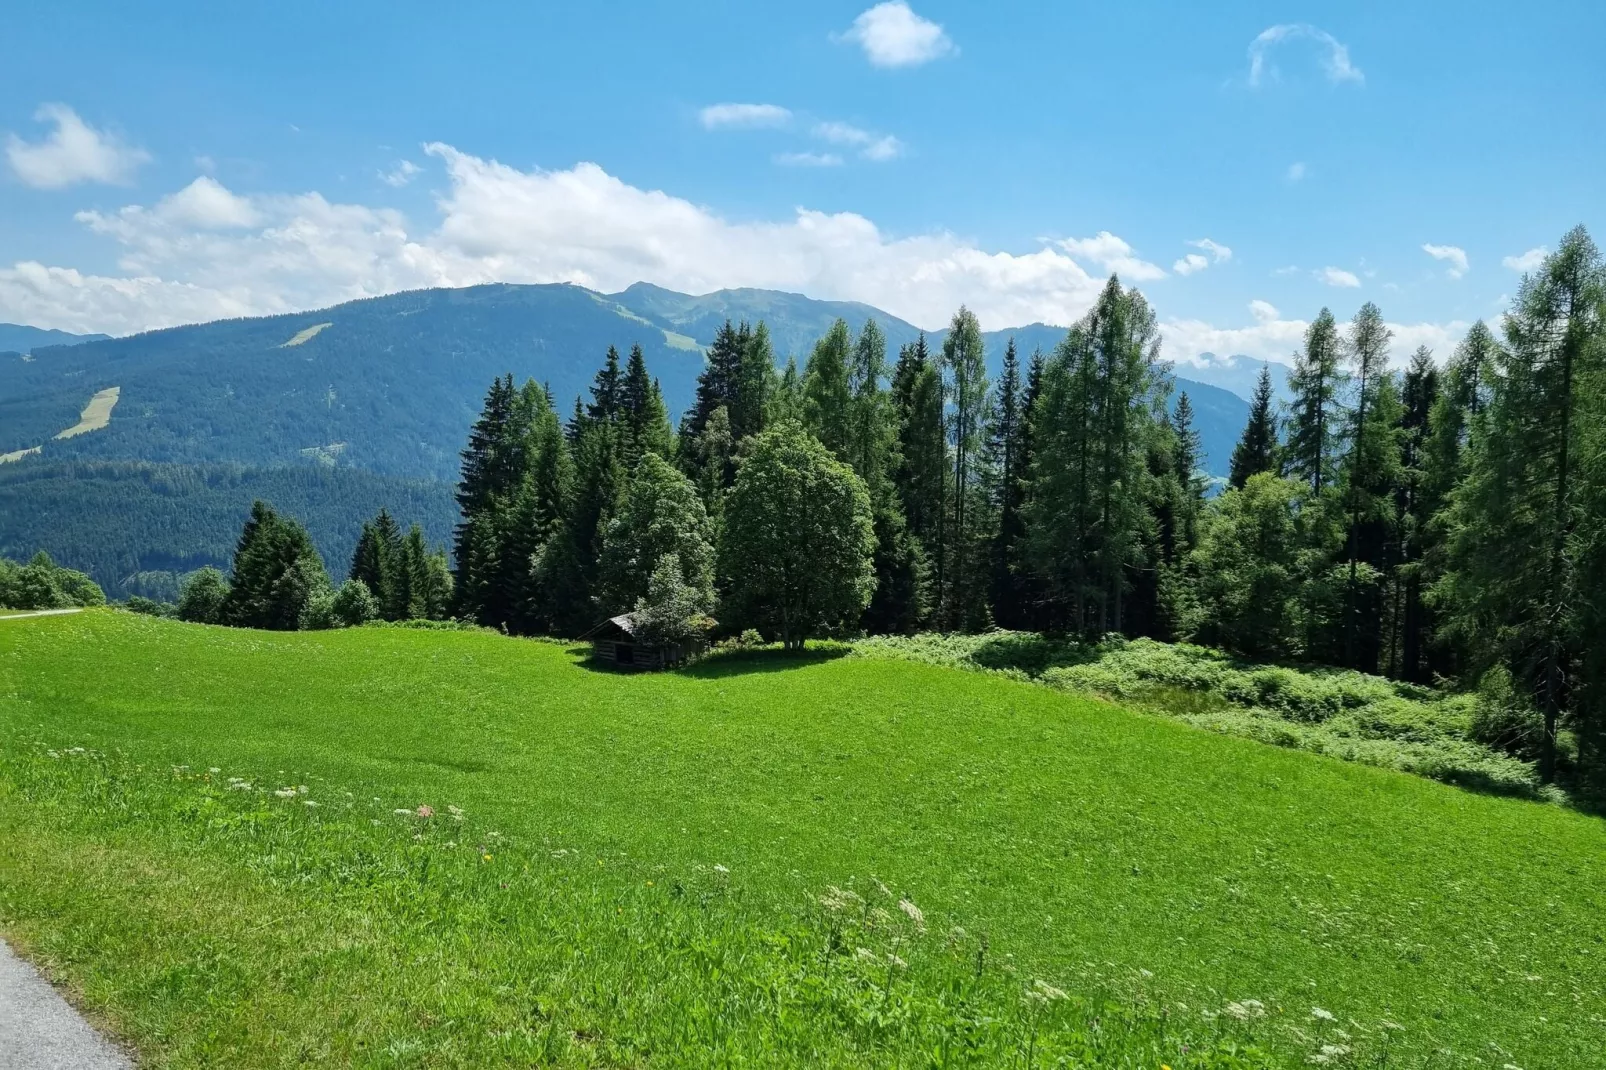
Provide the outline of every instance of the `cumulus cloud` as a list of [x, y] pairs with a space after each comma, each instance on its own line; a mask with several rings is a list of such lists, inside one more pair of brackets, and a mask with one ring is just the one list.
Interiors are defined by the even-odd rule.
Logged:
[[1157, 265], [1136, 257], [1134, 249], [1124, 240], [1107, 231], [1102, 231], [1094, 237], [1082, 239], [1065, 239], [1055, 243], [1074, 258], [1096, 264], [1106, 272], [1116, 273], [1129, 282], [1155, 280], [1166, 276], [1166, 272]]
[[421, 172], [421, 167], [408, 160], [400, 160], [391, 171], [380, 172], [379, 179], [386, 184], [395, 188], [403, 187], [410, 183], [415, 176]]
[[1458, 279], [1464, 276], [1469, 269], [1468, 257], [1464, 250], [1455, 246], [1424, 243], [1421, 247], [1424, 252], [1435, 259], [1448, 263], [1447, 274], [1451, 279]]
[[774, 158], [775, 162], [784, 166], [821, 167], [830, 167], [841, 166], [844, 162], [841, 156], [831, 153], [818, 153], [803, 151], [801, 152], [786, 152], [777, 154]]
[[[1309, 321], [1297, 319], [1285, 319], [1277, 308], [1263, 299], [1249, 302], [1251, 323], [1236, 327], [1219, 327], [1202, 320], [1169, 320], [1161, 324], [1165, 356], [1180, 363], [1205, 364], [1208, 354], [1220, 357], [1243, 355], [1255, 360], [1277, 360], [1287, 362], [1302, 344]], [[1452, 351], [1471, 324], [1458, 320], [1445, 323], [1387, 323], [1393, 336], [1389, 350], [1391, 363], [1402, 366], [1419, 346], [1425, 346], [1441, 357]]]
[[1173, 271], [1180, 275], [1189, 275], [1207, 268], [1210, 262], [1207, 258], [1199, 254], [1191, 253], [1173, 262]]
[[1133, 257], [1130, 246], [1112, 234], [1017, 252], [986, 250], [949, 232], [889, 236], [861, 214], [798, 209], [790, 218], [735, 221], [670, 193], [631, 186], [589, 162], [564, 170], [521, 170], [434, 143], [426, 151], [445, 168], [446, 184], [433, 225], [419, 228], [396, 210], [330, 202], [318, 193], [241, 195], [196, 183], [153, 205], [79, 214], [80, 223], [118, 245], [120, 274], [97, 276], [31, 262], [0, 269], [0, 318], [76, 330], [121, 333], [227, 316], [273, 314], [413, 288], [498, 282], [573, 282], [609, 292], [641, 280], [696, 293], [737, 286], [770, 287], [871, 303], [921, 326], [939, 328], [963, 302], [987, 324], [1000, 327], [1036, 321], [1068, 323], [1080, 316], [1098, 294], [1107, 264], [1132, 281], [1165, 274]]
[[252, 227], [259, 221], [259, 215], [247, 198], [237, 196], [211, 177], [201, 176], [183, 189], [162, 199], [157, 205], [156, 214], [164, 222], [178, 226], [205, 229]]
[[1359, 278], [1352, 272], [1332, 266], [1328, 266], [1313, 272], [1316, 279], [1326, 285], [1341, 288], [1358, 288], [1361, 284]]
[[893, 68], [919, 65], [944, 56], [957, 54], [958, 50], [941, 25], [918, 15], [902, 0], [892, 0], [875, 5], [861, 13], [840, 39], [859, 44], [872, 64], [879, 67]]
[[699, 120], [706, 129], [777, 127], [783, 126], [790, 122], [792, 115], [790, 110], [779, 105], [763, 103], [721, 103], [704, 107], [699, 113]]
[[53, 189], [84, 182], [124, 184], [130, 180], [135, 170], [151, 158], [143, 149], [125, 144], [115, 134], [89, 126], [69, 107], [63, 104], [44, 104], [34, 115], [36, 121], [54, 123], [55, 129], [41, 141], [29, 142], [13, 134], [7, 136], [6, 154], [12, 170], [23, 183], [36, 188]]
[[1364, 84], [1364, 75], [1351, 61], [1346, 47], [1329, 33], [1308, 23], [1274, 25], [1261, 32], [1251, 43], [1248, 51], [1250, 60], [1249, 85], [1259, 87], [1265, 80], [1277, 78], [1277, 70], [1269, 63], [1268, 54], [1274, 48], [1289, 41], [1306, 40], [1315, 42], [1323, 51], [1322, 66], [1329, 80], [1335, 83], [1350, 82]]
[[1548, 254], [1548, 249], [1543, 246], [1530, 249], [1523, 253], [1502, 258], [1502, 265], [1508, 269], [1524, 273], [1530, 272], [1539, 268]]

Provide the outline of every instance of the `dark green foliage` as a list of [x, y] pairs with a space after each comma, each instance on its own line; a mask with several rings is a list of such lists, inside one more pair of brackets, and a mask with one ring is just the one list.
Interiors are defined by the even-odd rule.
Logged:
[[648, 596], [652, 574], [666, 555], [673, 555], [677, 562], [677, 580], [695, 592], [703, 613], [712, 609], [714, 568], [713, 531], [697, 489], [686, 477], [654, 453], [642, 456], [608, 525], [604, 539], [598, 579], [598, 604], [604, 617], [630, 611], [640, 599]]
[[457, 515], [449, 483], [421, 482], [348, 469], [305, 465], [286, 468], [248, 468], [226, 465], [198, 466], [133, 462], [45, 461], [36, 463], [0, 465], [0, 555], [23, 559], [41, 549], [85, 572], [115, 598], [137, 593], [164, 600], [176, 600], [182, 578], [201, 567], [229, 568], [242, 517], [256, 499], [267, 500], [304, 523], [324, 559], [344, 567], [351, 559], [363, 524], [385, 506], [400, 516], [418, 518], [431, 545], [448, 541]]
[[227, 580], [218, 569], [207, 566], [190, 575], [183, 586], [177, 605], [177, 614], [180, 619], [188, 622], [206, 624], [224, 624], [224, 608], [228, 601], [229, 587]]
[[1252, 658], [1287, 658], [1299, 648], [1302, 575], [1297, 524], [1303, 485], [1264, 471], [1250, 477], [1243, 488], [1230, 489], [1218, 499], [1205, 524], [1193, 560], [1198, 586], [1191, 633], [1201, 642], [1220, 646]]
[[898, 449], [893, 481], [909, 533], [920, 545], [929, 564], [933, 566], [944, 539], [944, 505], [947, 459], [944, 420], [944, 404], [941, 372], [932, 360], [923, 335], [903, 348], [893, 375], [891, 390]]
[[301, 626], [303, 616], [314, 596], [326, 590], [330, 584], [321, 559], [303, 527], [296, 521], [279, 515], [267, 503], [256, 501], [236, 546], [229, 592], [221, 610], [222, 621], [236, 626], [291, 631]]
[[1284, 453], [1284, 470], [1288, 475], [1306, 482], [1317, 497], [1333, 481], [1336, 461], [1336, 444], [1339, 428], [1337, 410], [1339, 396], [1345, 380], [1340, 364], [1342, 346], [1335, 321], [1330, 311], [1324, 308], [1308, 328], [1303, 348], [1297, 355], [1288, 383], [1292, 396]]
[[[988, 463], [995, 479], [992, 505], [998, 520], [991, 548], [991, 615], [1001, 628], [1022, 628], [1028, 624], [1023, 587], [1025, 521], [1024, 510], [1028, 459], [1026, 406], [1014, 338], [1009, 339], [993, 408], [988, 445]], [[1033, 370], [1040, 375], [1040, 361], [1034, 357]]]
[[1452, 493], [1447, 525], [1447, 571], [1436, 587], [1448, 634], [1463, 647], [1473, 672], [1501, 665], [1541, 712], [1540, 768], [1547, 781], [1560, 769], [1558, 731], [1573, 720], [1590, 740], [1598, 728], [1601, 706], [1597, 668], [1603, 595], [1600, 568], [1602, 454], [1593, 449], [1606, 413], [1606, 328], [1603, 324], [1603, 271], [1599, 253], [1582, 227], [1570, 233], [1538, 271], [1526, 277], [1505, 323], [1507, 346], [1491, 353], [1487, 402], [1473, 419], [1464, 478]]
[[1273, 409], [1273, 389], [1269, 367], [1262, 367], [1251, 404], [1249, 418], [1242, 435], [1232, 454], [1229, 479], [1230, 487], [1241, 489], [1251, 477], [1262, 472], [1275, 472], [1278, 467], [1278, 441], [1276, 419]]
[[838, 319], [826, 335], [817, 342], [804, 371], [802, 386], [805, 427], [841, 460], [851, 463], [850, 442], [854, 429], [853, 394], [849, 381], [849, 368], [853, 345], [846, 322]]
[[798, 424], [782, 424], [755, 437], [739, 463], [737, 479], [728, 496], [718, 558], [734, 626], [763, 628], [790, 649], [801, 649], [805, 638], [856, 623], [870, 599], [875, 576], [873, 559], [876, 543], [868, 491], [859, 477]]
[[102, 590], [87, 574], [56, 565], [47, 553], [40, 550], [24, 565], [0, 557], [0, 608], [27, 610], [40, 610], [102, 605], [107, 601]]
[[701, 645], [714, 623], [708, 615], [708, 589], [686, 582], [682, 577], [679, 554], [665, 553], [649, 577], [646, 593], [638, 599], [632, 614], [635, 637], [644, 644], [689, 647]]

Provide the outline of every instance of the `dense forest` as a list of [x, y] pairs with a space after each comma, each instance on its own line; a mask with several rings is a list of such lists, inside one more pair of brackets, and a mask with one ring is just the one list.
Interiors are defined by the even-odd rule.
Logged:
[[874, 320], [855, 337], [840, 320], [815, 345], [805, 364], [777, 368], [765, 324], [721, 326], [689, 409], [674, 430], [641, 353], [609, 353], [586, 398], [563, 415], [546, 387], [505, 377], [493, 383], [464, 453], [454, 551], [458, 612], [512, 632], [578, 634], [606, 615], [672, 606], [684, 630], [756, 627], [791, 644], [810, 634], [1023, 628], [1095, 638], [1105, 634], [1196, 640], [1259, 659], [1325, 663], [1406, 680], [1503, 689], [1514, 697], [1510, 744], [1534, 754], [1544, 777], [1600, 775], [1606, 750], [1606, 649], [1588, 640], [1606, 624], [1606, 286], [1599, 252], [1580, 227], [1524, 283], [1501, 324], [1474, 326], [1452, 355], [1416, 351], [1395, 371], [1389, 329], [1372, 303], [1342, 324], [1325, 308], [1310, 325], [1279, 406], [1268, 374], [1254, 400], [1222, 495], [1207, 500], [1190, 404], [1161, 359], [1155, 316], [1144, 297], [1112, 277], [1095, 305], [1050, 351], [1008, 352], [991, 382], [975, 317], [962, 308], [935, 349], [919, 336], [892, 356]]

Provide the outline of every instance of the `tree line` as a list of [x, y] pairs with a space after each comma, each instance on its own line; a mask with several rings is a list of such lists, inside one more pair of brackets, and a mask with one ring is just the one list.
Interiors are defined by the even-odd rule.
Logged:
[[710, 347], [693, 404], [674, 428], [638, 346], [624, 360], [611, 348], [589, 391], [564, 420], [543, 385], [496, 380], [464, 450], [454, 550], [457, 612], [510, 632], [578, 635], [606, 616], [673, 603], [730, 629], [755, 627], [795, 645], [807, 634], [1009, 628], [1098, 637], [1109, 633], [1211, 643], [1252, 658], [1333, 664], [1419, 683], [1505, 681], [1535, 717], [1521, 745], [1550, 777], [1602, 764], [1606, 659], [1589, 639], [1606, 609], [1606, 353], [1601, 256], [1580, 227], [1527, 279], [1499, 325], [1476, 324], [1442, 363], [1424, 348], [1393, 369], [1390, 331], [1376, 305], [1365, 304], [1346, 325], [1322, 309], [1295, 355], [1288, 403], [1279, 407], [1264, 372], [1223, 493], [1209, 497], [1187, 394], [1175, 395], [1153, 311], [1142, 294], [1112, 277], [1088, 312], [1050, 353], [1006, 351], [998, 381], [989, 382], [977, 318], [962, 307], [937, 352], [920, 337], [890, 358], [878, 325], [836, 323], [805, 361], [778, 366], [764, 325], [725, 324]]

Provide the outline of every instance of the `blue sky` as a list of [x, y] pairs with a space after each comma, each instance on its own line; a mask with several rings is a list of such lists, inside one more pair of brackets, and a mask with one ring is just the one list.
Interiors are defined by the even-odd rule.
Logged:
[[1112, 267], [1156, 304], [1173, 358], [1208, 350], [1286, 357], [1306, 321], [1325, 303], [1343, 318], [1373, 299], [1396, 326], [1398, 357], [1423, 342], [1443, 351], [1473, 319], [1494, 315], [1519, 282], [1521, 258], [1579, 223], [1606, 228], [1606, 5], [1582, 2], [1369, 4], [866, 4], [796, 5], [339, 4], [48, 4], [10, 21], [0, 71], [0, 320], [116, 333], [226, 315], [283, 311], [420, 285], [572, 280], [611, 290], [641, 278], [690, 291], [754, 284], [871, 302], [924, 326], [937, 326], [963, 300], [991, 327], [1075, 318]]

